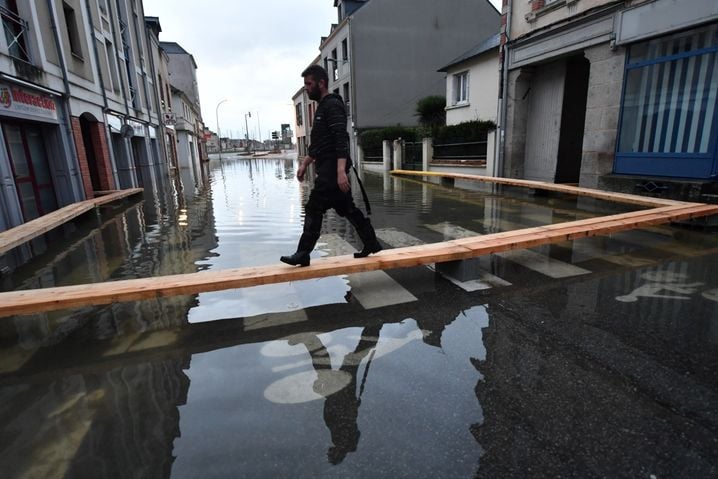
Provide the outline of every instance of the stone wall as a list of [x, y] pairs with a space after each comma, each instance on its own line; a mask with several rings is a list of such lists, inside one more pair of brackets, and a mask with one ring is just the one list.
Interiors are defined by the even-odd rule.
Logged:
[[613, 51], [606, 44], [585, 49], [584, 54], [590, 63], [589, 85], [587, 98], [582, 160], [579, 186], [593, 188], [598, 187], [599, 177], [612, 172], [615, 155], [618, 124], [620, 113], [621, 95], [623, 84], [623, 75], [625, 59], [625, 49], [621, 48]]

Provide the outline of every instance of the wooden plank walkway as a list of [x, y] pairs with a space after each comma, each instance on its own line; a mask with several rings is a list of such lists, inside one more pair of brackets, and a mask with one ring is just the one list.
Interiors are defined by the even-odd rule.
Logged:
[[410, 176], [437, 177], [468, 180], [489, 183], [559, 192], [580, 196], [586, 196], [613, 202], [631, 204], [650, 207], [654, 207], [685, 204], [696, 204], [685, 202], [620, 193], [606, 191], [537, 181], [508, 178], [452, 173], [422, 171], [400, 170], [392, 170], [391, 173], [398, 176]]
[[134, 195], [143, 191], [142, 187], [130, 189], [108, 192], [102, 192], [102, 196], [68, 205], [64, 207], [23, 224], [0, 233], [0, 255], [55, 228], [101, 205]]
[[674, 202], [678, 203], [651, 209], [530, 228], [444, 242], [386, 250], [367, 258], [355, 259], [350, 255], [313, 259], [310, 267], [295, 267], [279, 264], [149, 278], [114, 281], [110, 282], [0, 293], [0, 317], [13, 315], [126, 301], [132, 301], [254, 286], [370, 271], [409, 267], [470, 258], [493, 253], [531, 247], [659, 224], [717, 214], [718, 205]]

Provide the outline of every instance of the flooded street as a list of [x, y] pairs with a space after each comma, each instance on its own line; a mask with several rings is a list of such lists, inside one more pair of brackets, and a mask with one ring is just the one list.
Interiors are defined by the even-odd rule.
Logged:
[[[461, 263], [371, 272], [257, 287], [4, 318], [0, 318], [0, 457], [5, 477], [444, 477], [715, 477], [718, 473], [718, 240], [715, 230], [669, 225], [482, 257]], [[231, 156], [205, 164], [203, 170], [143, 171], [144, 197], [107, 207], [12, 252], [18, 267], [0, 277], [4, 291], [273, 264], [296, 248], [310, 185], [297, 183], [295, 158], [244, 158]], [[630, 211], [632, 207], [512, 189], [482, 190], [473, 185], [428, 183], [366, 172], [362, 177], [372, 204], [372, 221], [386, 249]], [[362, 247], [353, 227], [330, 211], [313, 257], [346, 254]], [[354, 188], [356, 203], [363, 209], [360, 193]]]

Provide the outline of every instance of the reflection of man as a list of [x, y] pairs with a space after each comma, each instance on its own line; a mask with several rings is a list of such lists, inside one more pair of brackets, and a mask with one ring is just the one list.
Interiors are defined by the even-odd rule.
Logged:
[[[327, 450], [328, 462], [335, 465], [341, 463], [348, 453], [356, 451], [360, 435], [357, 423], [358, 411], [361, 400], [361, 392], [357, 396], [357, 374], [360, 363], [376, 346], [381, 329], [381, 325], [364, 328], [360, 339], [354, 351], [345, 356], [341, 367], [337, 370], [332, 370], [329, 354], [326, 348], [319, 338], [315, 336], [302, 341], [307, 348], [312, 358], [312, 363], [317, 373], [318, 377], [313, 386], [315, 392], [326, 397], [324, 409], [324, 420], [330, 432], [333, 445]], [[337, 392], [325, 394], [332, 389], [332, 384], [343, 381], [347, 377], [351, 380]]]

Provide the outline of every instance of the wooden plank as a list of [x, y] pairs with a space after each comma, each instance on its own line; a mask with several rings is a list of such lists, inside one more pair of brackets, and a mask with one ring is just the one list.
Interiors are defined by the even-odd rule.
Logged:
[[559, 184], [528, 180], [453, 173], [401, 170], [391, 170], [392, 174], [403, 176], [421, 176], [460, 179], [536, 189], [566, 193], [581, 196], [586, 196], [609, 201], [653, 207], [686, 204], [691, 204], [685, 202], [626, 194]]
[[646, 224], [659, 224], [679, 219], [718, 214], [718, 205], [684, 204], [605, 217], [602, 222], [595, 218], [451, 241], [386, 250], [369, 257], [356, 259], [349, 255], [314, 259], [310, 267], [290, 267], [283, 265], [252, 267], [102, 283], [0, 293], [0, 316], [4, 316], [124, 301], [131, 301], [230, 289], [377, 270], [400, 268], [464, 259], [492, 253], [530, 247], [641, 227]]
[[71, 204], [45, 215], [8, 230], [0, 232], [0, 255], [43, 234], [99, 206], [142, 192], [143, 188], [134, 188], [130, 189], [117, 191], [95, 198]]

